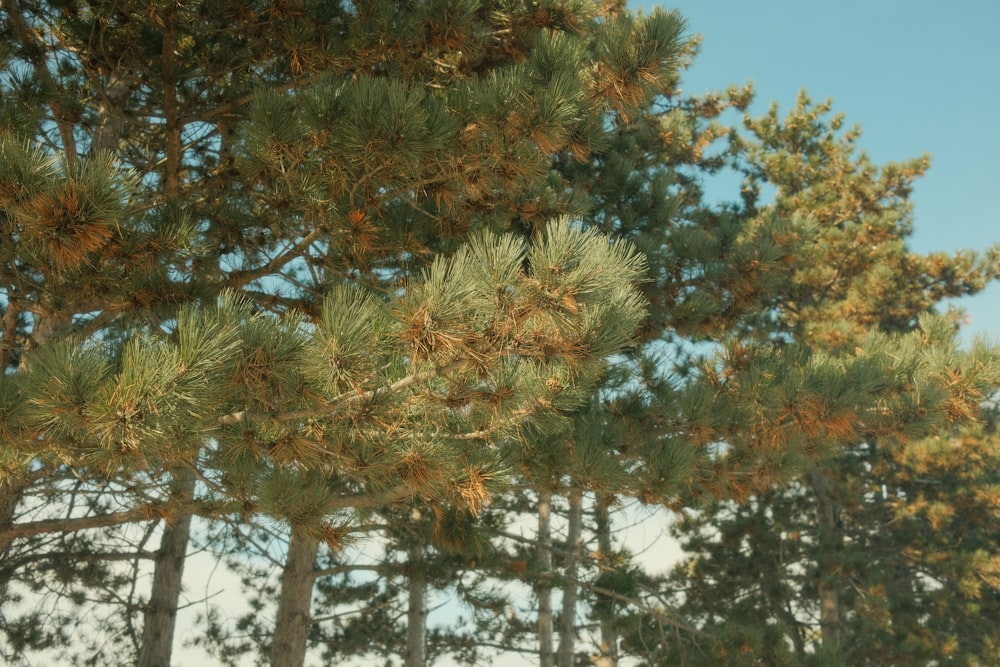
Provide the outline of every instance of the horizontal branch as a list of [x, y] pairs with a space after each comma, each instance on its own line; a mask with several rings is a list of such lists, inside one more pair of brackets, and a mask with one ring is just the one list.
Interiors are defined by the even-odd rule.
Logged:
[[350, 610], [322, 616], [310, 617], [309, 622], [313, 624], [345, 617], [347, 616], [375, 610], [388, 608], [392, 606], [393, 602], [389, 601], [376, 605], [371, 605]]
[[341, 407], [373, 399], [376, 395], [398, 391], [433, 378], [439, 375], [449, 368], [457, 366], [456, 363], [431, 371], [426, 371], [412, 374], [384, 387], [373, 389], [358, 393], [343, 394], [326, 401], [321, 406], [269, 415], [265, 413], [257, 413], [244, 410], [224, 415], [217, 420], [220, 426], [230, 426], [237, 425], [248, 419], [271, 419], [278, 422], [285, 422], [311, 418], [327, 416]]
[[669, 613], [661, 609], [654, 608], [639, 600], [608, 589], [562, 575], [558, 575], [561, 580], [571, 583], [591, 592], [623, 603], [633, 608], [651, 615], [658, 620], [679, 630], [701, 638], [710, 638], [708, 634], [688, 624], [671, 617]]
[[316, 579], [323, 577], [346, 573], [346, 572], [365, 571], [378, 573], [383, 570], [383, 566], [377, 565], [342, 565], [338, 566], [317, 570], [313, 573], [313, 578]]
[[406, 484], [401, 484], [384, 493], [380, 494], [355, 494], [339, 496], [329, 504], [332, 509], [363, 508], [374, 508], [392, 504], [416, 496], [416, 491]]
[[76, 562], [89, 561], [104, 561], [108, 562], [117, 561], [154, 560], [157, 556], [156, 552], [145, 550], [129, 552], [83, 552], [61, 551], [47, 551], [39, 553], [35, 553], [14, 559], [8, 567], [12, 570], [18, 570], [29, 564], [50, 561]]
[[501, 644], [476, 639], [478, 640], [474, 640], [476, 646], [481, 647], [497, 649], [503, 652], [510, 652], [528, 655], [538, 655], [538, 647], [521, 647], [505, 644]]
[[158, 520], [157, 512], [149, 507], [145, 507], [106, 514], [91, 516], [41, 520], [12, 525], [0, 531], [0, 541], [29, 537], [49, 533], [66, 533], [95, 528], [109, 527], [129, 523]]
[[225, 285], [230, 288], [240, 287], [250, 282], [273, 274], [295, 259], [301, 256], [313, 242], [320, 238], [322, 230], [315, 229], [295, 243], [289, 246], [285, 251], [278, 254], [264, 265], [251, 270], [235, 271], [229, 274]]

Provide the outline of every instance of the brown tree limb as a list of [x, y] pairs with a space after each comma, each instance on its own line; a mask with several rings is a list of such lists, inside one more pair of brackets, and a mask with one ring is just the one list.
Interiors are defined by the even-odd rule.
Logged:
[[25, 18], [22, 9], [15, 0], [3, 0], [3, 6], [26, 53], [33, 66], [35, 75], [50, 92], [48, 102], [61, 138], [67, 166], [72, 168], [77, 158], [75, 139], [69, 113], [57, 98], [59, 86], [48, 69], [45, 59], [43, 45], [39, 43], [33, 30]]
[[181, 159], [181, 128], [177, 99], [177, 67], [175, 50], [177, 46], [176, 9], [170, 9], [164, 19], [164, 28], [161, 54], [164, 95], [164, 109], [166, 136], [166, 155], [164, 187], [166, 198], [175, 198], [179, 190], [179, 179]]
[[439, 375], [448, 369], [457, 366], [457, 363], [437, 369], [411, 374], [387, 386], [358, 393], [343, 394], [326, 401], [321, 406], [292, 411], [279, 413], [271, 415], [246, 411], [239, 411], [222, 416], [218, 420], [219, 426], [231, 426], [239, 424], [248, 419], [270, 419], [280, 422], [286, 422], [309, 418], [326, 416], [344, 405], [350, 405], [369, 400], [380, 394], [391, 393], [428, 380]]
[[158, 509], [150, 506], [99, 515], [41, 520], [11, 525], [0, 530], [0, 543], [10, 540], [48, 533], [66, 533], [95, 528], [101, 528], [137, 522], [158, 520]]

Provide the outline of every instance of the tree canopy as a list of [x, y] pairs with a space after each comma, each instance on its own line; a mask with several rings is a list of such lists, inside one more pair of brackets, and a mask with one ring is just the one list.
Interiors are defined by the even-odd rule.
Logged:
[[[803, 93], [783, 117], [777, 104], [761, 117], [751, 115], [752, 87], [687, 97], [678, 85], [698, 46], [677, 12], [633, 13], [611, 0], [169, 2], [2, 0], [0, 21], [0, 656], [16, 665], [39, 653], [66, 664], [170, 664], [186, 559], [202, 546], [243, 578], [249, 613], [234, 624], [209, 611], [196, 642], [223, 664], [303, 665], [311, 653], [333, 660], [362, 655], [417, 667], [446, 654], [471, 664], [502, 651], [533, 652], [542, 666], [635, 659], [651, 664], [798, 664], [813, 658], [849, 664], [976, 664], [997, 649], [992, 627], [972, 620], [996, 598], [996, 546], [982, 518], [994, 510], [993, 433], [983, 412], [1000, 379], [996, 348], [958, 345], [955, 316], [934, 312], [943, 299], [975, 293], [1000, 274], [999, 252], [917, 255], [906, 244], [914, 223], [909, 196], [928, 159], [876, 166], [857, 149], [860, 131]], [[666, 579], [642, 570], [612, 532], [618, 508], [626, 500], [677, 511], [690, 559]], [[433, 595], [450, 597], [472, 620], [454, 629], [428, 620]], [[723, 171], [743, 178], [730, 199], [710, 201], [703, 184]], [[79, 639], [72, 631], [97, 615], [104, 634]]]

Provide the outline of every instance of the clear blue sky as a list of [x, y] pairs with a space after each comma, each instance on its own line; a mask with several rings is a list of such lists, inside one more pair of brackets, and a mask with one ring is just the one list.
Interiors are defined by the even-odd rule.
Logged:
[[[805, 88], [815, 102], [832, 96], [835, 111], [845, 113], [848, 124], [859, 123], [864, 131], [860, 144], [877, 164], [931, 154], [932, 170], [914, 186], [915, 229], [910, 248], [919, 252], [968, 248], [982, 250], [1000, 241], [1000, 128], [996, 125], [1000, 112], [1000, 2], [985, 0], [958, 0], [949, 3], [921, 0], [681, 0], [660, 3], [629, 1], [629, 7], [646, 11], [655, 6], [679, 10], [688, 22], [688, 32], [703, 35], [700, 55], [682, 80], [685, 93], [700, 93], [752, 81], [759, 95], [753, 111], [760, 114], [775, 100], [785, 109], [792, 105], [799, 90]], [[994, 282], [984, 293], [958, 302], [969, 314], [971, 330], [1000, 343], [1000, 283]]]

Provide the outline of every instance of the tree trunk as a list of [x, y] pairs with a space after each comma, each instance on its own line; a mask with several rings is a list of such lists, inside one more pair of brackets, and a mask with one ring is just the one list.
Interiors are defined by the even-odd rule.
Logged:
[[552, 569], [551, 532], [550, 526], [551, 512], [551, 493], [547, 491], [540, 491], [537, 505], [538, 521], [538, 536], [537, 541], [539, 572], [539, 578], [536, 584], [536, 594], [538, 601], [538, 612], [537, 627], [539, 646], [539, 667], [554, 667], [553, 644], [553, 619], [551, 595], [552, 591], [551, 577]]
[[[0, 563], [4, 562], [4, 556], [15, 538], [7, 532], [12, 526], [17, 508], [22, 498], [26, 484], [8, 481], [0, 481]], [[5, 602], [9, 580], [6, 576], [1, 576], [0, 581], [0, 605]]]
[[300, 667], [304, 664], [311, 617], [312, 594], [315, 575], [315, 563], [320, 544], [315, 538], [303, 536], [293, 528], [289, 539], [288, 550], [281, 580], [281, 588], [276, 622], [272, 642], [271, 667]]
[[839, 506], [830, 488], [830, 482], [823, 470], [818, 468], [813, 470], [811, 476], [817, 504], [818, 544], [818, 589], [821, 637], [824, 648], [834, 651], [842, 642], [842, 620], [839, 579], [840, 562], [839, 557], [843, 540]]
[[557, 655], [557, 667], [573, 667], [575, 655], [576, 623], [576, 610], [578, 591], [576, 583], [583, 522], [583, 493], [578, 489], [571, 489], [568, 495], [569, 502], [567, 536], [564, 569], [565, 576], [562, 588], [562, 598], [559, 628], [559, 643]]
[[[144, 615], [142, 642], [137, 663], [138, 667], [169, 667], [170, 663], [179, 601], [182, 588], [182, 580], [193, 515], [187, 512], [164, 526], [160, 547], [155, 560], [154, 573], [150, 597]], [[194, 495], [196, 479], [191, 472], [186, 470], [176, 474], [173, 483], [172, 495], [182, 500], [182, 505]]]
[[425, 545], [419, 544], [409, 549], [407, 631], [405, 667], [424, 667], [426, 660], [426, 648], [425, 644], [427, 611], [426, 598], [426, 583], [423, 571], [424, 565], [423, 560], [425, 553]]
[[26, 484], [9, 481], [0, 481], [0, 556], [7, 550], [15, 538], [9, 536], [7, 530], [13, 526], [14, 515], [21, 500], [26, 486]]
[[[602, 614], [598, 620], [600, 625], [599, 653], [593, 661], [594, 667], [618, 667], [618, 634], [614, 616], [610, 614]], [[604, 495], [598, 495], [595, 507], [595, 529], [601, 565], [605, 565], [610, 562], [613, 548], [611, 533], [610, 506], [608, 497]]]

